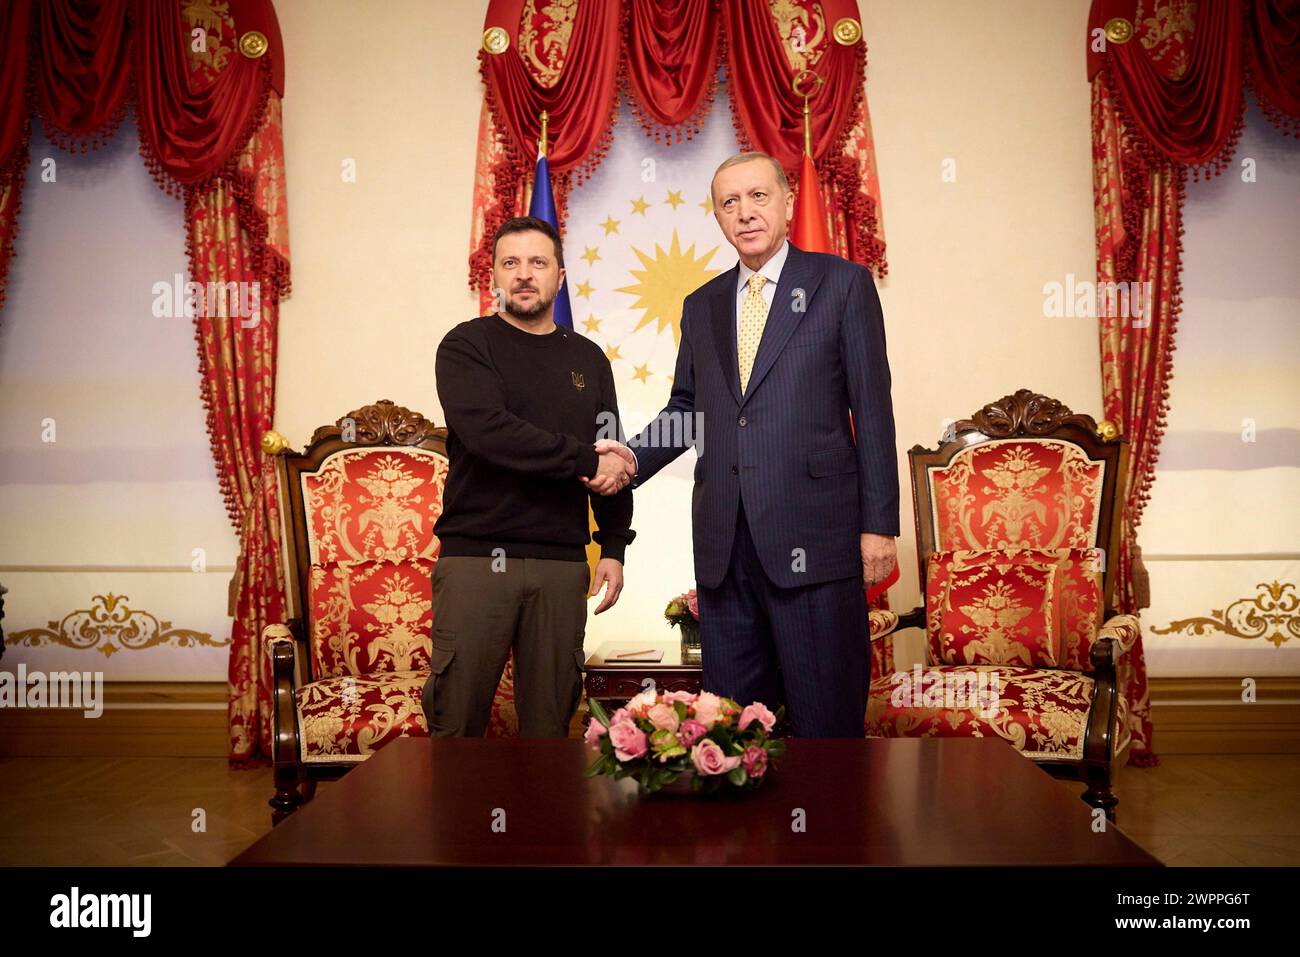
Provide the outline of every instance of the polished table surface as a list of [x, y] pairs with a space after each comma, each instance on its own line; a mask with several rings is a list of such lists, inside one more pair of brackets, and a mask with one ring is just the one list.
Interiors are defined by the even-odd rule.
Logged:
[[394, 741], [301, 808], [232, 861], [234, 865], [686, 865], [690, 864], [1043, 865], [1161, 866], [1113, 825], [1095, 833], [1089, 806], [1006, 743], [995, 739], [792, 739], [772, 778], [752, 794], [707, 796], [638, 795], [635, 781], [582, 776], [594, 753], [579, 740], [404, 738]]

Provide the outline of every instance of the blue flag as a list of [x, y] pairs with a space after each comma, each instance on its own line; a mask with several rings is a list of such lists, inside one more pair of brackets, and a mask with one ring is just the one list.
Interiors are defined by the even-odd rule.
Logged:
[[[556, 209], [551, 186], [548, 161], [545, 155], [539, 155], [537, 163], [533, 191], [530, 204], [529, 215], [548, 223], [559, 232]], [[553, 319], [556, 324], [573, 330], [572, 313], [566, 281], [560, 287], [554, 303]]]

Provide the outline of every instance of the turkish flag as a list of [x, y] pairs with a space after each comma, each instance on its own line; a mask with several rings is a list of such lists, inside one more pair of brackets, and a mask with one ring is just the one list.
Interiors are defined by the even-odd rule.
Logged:
[[827, 226], [826, 215], [815, 167], [811, 157], [804, 152], [799, 179], [800, 186], [796, 200], [790, 235], [793, 244], [803, 250], [824, 253], [833, 253]]

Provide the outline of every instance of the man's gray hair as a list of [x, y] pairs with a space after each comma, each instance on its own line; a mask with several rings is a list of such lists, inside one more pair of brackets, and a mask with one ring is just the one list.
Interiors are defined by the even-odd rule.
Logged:
[[730, 167], [754, 160], [766, 160], [771, 164], [775, 172], [777, 181], [784, 191], [788, 193], [791, 189], [788, 178], [782, 166], [774, 157], [762, 152], [754, 151], [738, 153], [726, 160], [716, 169], [713, 180], [721, 172]]

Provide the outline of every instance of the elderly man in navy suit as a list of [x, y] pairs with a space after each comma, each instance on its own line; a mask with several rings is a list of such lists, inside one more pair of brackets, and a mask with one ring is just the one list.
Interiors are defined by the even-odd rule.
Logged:
[[797, 737], [861, 737], [869, 682], [869, 657], [864, 586], [883, 580], [894, 566], [900, 513], [895, 436], [882, 310], [871, 274], [864, 266], [830, 255], [802, 251], [786, 239], [795, 200], [779, 162], [763, 153], [743, 153], [724, 162], [713, 177], [712, 194], [717, 220], [740, 262], [687, 296], [683, 306], [680, 343], [670, 400], [660, 414], [625, 447], [603, 438], [595, 448], [622, 453], [639, 487], [697, 441], [692, 510], [694, 559], [700, 614], [704, 689], [740, 701], [785, 702]]

